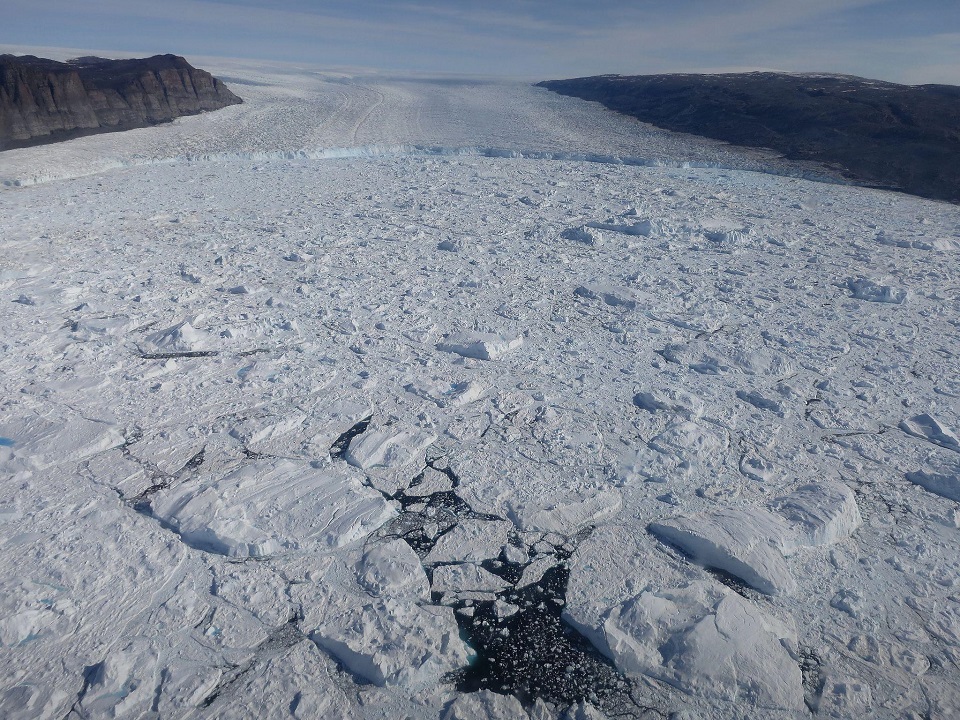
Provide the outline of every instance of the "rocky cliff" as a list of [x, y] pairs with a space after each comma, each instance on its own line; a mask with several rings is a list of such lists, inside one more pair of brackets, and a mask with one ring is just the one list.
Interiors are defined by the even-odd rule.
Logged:
[[941, 85], [908, 86], [843, 75], [759, 73], [703, 75], [600, 76], [538, 83], [558, 93], [598, 101], [609, 108], [666, 129], [706, 136], [745, 146], [772, 148], [791, 159], [815, 161], [835, 166], [841, 175], [858, 183], [889, 188], [938, 199], [960, 201], [960, 87]]
[[205, 71], [192, 67], [182, 56], [160, 55], [144, 59], [109, 60], [95, 57], [80, 58], [64, 63], [32, 56], [0, 55], [0, 150], [59, 141], [82, 135], [143, 127], [169, 121], [177, 117], [213, 110], [242, 102], [225, 85]]

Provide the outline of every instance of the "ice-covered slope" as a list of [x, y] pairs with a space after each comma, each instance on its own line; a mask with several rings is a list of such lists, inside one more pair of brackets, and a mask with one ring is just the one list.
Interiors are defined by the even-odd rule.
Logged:
[[[234, 68], [252, 91], [244, 106], [158, 128], [3, 154], [4, 177], [78, 176], [0, 192], [0, 348], [0, 511], [2, 554], [0, 715], [7, 717], [389, 717], [442, 718], [665, 717], [679, 711], [705, 717], [950, 717], [960, 710], [958, 567], [960, 223], [956, 208], [910, 197], [740, 170], [758, 161], [620, 120], [600, 108], [514, 85], [378, 80], [306, 83], [305, 77]], [[660, 167], [558, 159], [403, 153], [321, 159], [243, 153], [390, 145], [545, 150], [552, 156], [623, 155], [671, 161]], [[86, 176], [100, 164], [166, 159]], [[681, 168], [682, 161], [716, 162], [730, 168]]]

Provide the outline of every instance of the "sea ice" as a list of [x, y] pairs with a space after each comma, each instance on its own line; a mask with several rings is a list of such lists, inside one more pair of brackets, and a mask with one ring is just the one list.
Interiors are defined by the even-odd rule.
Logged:
[[[521, 82], [456, 81], [222, 61], [216, 70], [242, 81], [245, 104], [165, 125], [4, 152], [0, 172], [0, 517], [4, 550], [0, 564], [0, 716], [319, 717], [530, 717], [540, 720], [660, 713], [706, 717], [851, 717], [954, 717], [960, 705], [957, 532], [958, 448], [957, 218], [953, 206], [883, 191], [807, 181], [811, 167], [764, 153], [669, 133]], [[530, 641], [550, 664], [575, 646], [625, 688], [628, 681], [578, 642], [575, 630], [631, 676], [632, 692], [610, 696], [576, 665], [552, 668], [571, 702], [509, 696], [457, 689], [462, 673], [483, 673], [459, 634], [473, 622], [494, 622], [508, 644], [529, 620], [544, 621]], [[801, 589], [764, 598], [730, 575], [768, 589]]]

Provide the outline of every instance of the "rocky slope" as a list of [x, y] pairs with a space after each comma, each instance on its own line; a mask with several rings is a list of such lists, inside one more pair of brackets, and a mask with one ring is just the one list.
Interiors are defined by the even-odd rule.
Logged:
[[543, 82], [538, 85], [559, 93], [599, 102], [609, 108], [670, 130], [697, 134], [746, 146], [772, 148], [795, 160], [810, 160], [835, 165], [843, 176], [858, 183], [900, 190], [926, 197], [954, 201], [960, 200], [960, 87], [940, 85], [907, 86], [849, 76], [767, 73], [758, 74], [617, 76], [612, 75]]
[[173, 55], [160, 55], [144, 59], [110, 60], [93, 57], [79, 58], [66, 63], [30, 56], [0, 55], [0, 150], [59, 141], [82, 135], [142, 127], [170, 121], [177, 117], [213, 110], [243, 102], [222, 83], [205, 71], [192, 67], [184, 58]]

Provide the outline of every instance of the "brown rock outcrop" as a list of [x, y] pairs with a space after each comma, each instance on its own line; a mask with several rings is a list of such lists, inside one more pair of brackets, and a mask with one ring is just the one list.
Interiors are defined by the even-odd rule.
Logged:
[[213, 110], [243, 102], [221, 82], [205, 71], [192, 67], [182, 56], [160, 55], [144, 59], [110, 60], [92, 57], [80, 58], [64, 63], [31, 56], [0, 55], [0, 150], [59, 141], [83, 135], [142, 127], [170, 121], [177, 117]]

